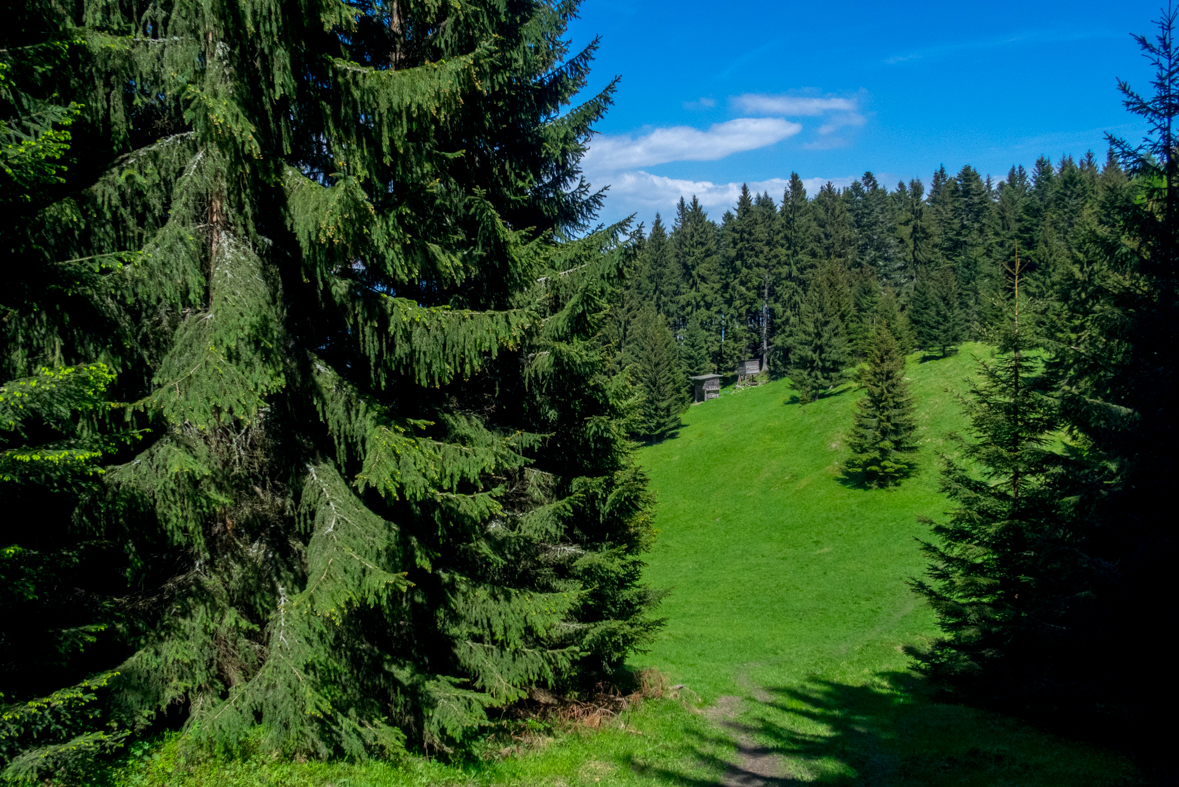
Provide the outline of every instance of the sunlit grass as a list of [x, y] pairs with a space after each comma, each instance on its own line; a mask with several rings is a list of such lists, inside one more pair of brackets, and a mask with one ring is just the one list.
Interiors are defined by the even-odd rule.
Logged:
[[[677, 699], [652, 700], [595, 730], [564, 730], [533, 724], [523, 748], [488, 739], [482, 754], [456, 766], [416, 758], [400, 764], [295, 763], [261, 757], [238, 763], [208, 762], [192, 768], [178, 767], [170, 744], [158, 745], [112, 775], [119, 784], [371, 786], [436, 785], [714, 785], [741, 755], [736, 742], [761, 746], [774, 757], [778, 776], [827, 784], [1088, 785], [1135, 783], [1135, 769], [1112, 752], [1055, 738], [1013, 719], [933, 700], [903, 651], [936, 635], [935, 619], [906, 583], [924, 570], [916, 539], [928, 536], [917, 515], [938, 517], [948, 506], [938, 487], [938, 453], [955, 448], [945, 434], [962, 426], [954, 393], [963, 391], [981, 345], [967, 345], [958, 356], [922, 363], [911, 356], [908, 370], [916, 400], [922, 447], [919, 472], [895, 489], [868, 491], [841, 483], [840, 470], [856, 392], [852, 388], [801, 408], [785, 380], [735, 392], [691, 409], [677, 438], [640, 450], [640, 461], [650, 474], [659, 502], [655, 525], [660, 531], [647, 574], [649, 583], [672, 590], [659, 612], [668, 622], [650, 652], [632, 658], [633, 666], [661, 669], [673, 684], [685, 684]], [[725, 695], [734, 719], [702, 712]]]

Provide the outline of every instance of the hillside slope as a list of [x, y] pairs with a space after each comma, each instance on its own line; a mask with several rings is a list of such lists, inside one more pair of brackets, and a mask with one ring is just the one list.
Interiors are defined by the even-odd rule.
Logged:
[[[858, 391], [848, 389], [802, 408], [784, 381], [734, 392], [691, 409], [677, 438], [643, 449], [641, 458], [660, 500], [656, 520], [659, 536], [646, 578], [654, 585], [672, 588], [661, 609], [668, 626], [645, 660], [696, 692], [736, 746], [719, 780], [726, 784], [774, 783], [770, 777], [856, 783], [1098, 784], [1132, 779], [1132, 769], [1120, 758], [1040, 734], [1015, 721], [931, 701], [904, 651], [937, 635], [934, 616], [906, 584], [925, 570], [916, 539], [929, 537], [918, 516], [939, 517], [949, 505], [939, 490], [939, 454], [956, 451], [946, 434], [963, 426], [956, 394], [963, 392], [985, 346], [967, 344], [957, 356], [925, 362], [910, 356], [907, 371], [916, 400], [922, 449], [919, 472], [894, 490], [865, 490], [845, 483], [839, 466], [850, 455], [844, 444]], [[701, 748], [701, 762], [715, 755]]]
[[568, 732], [530, 721], [509, 737], [493, 731], [479, 759], [448, 764], [415, 757], [401, 763], [295, 763], [259, 754], [245, 762], [210, 761], [190, 770], [177, 766], [175, 735], [140, 750], [111, 775], [115, 785], [342, 787], [407, 787], [411, 785], [547, 785], [561, 787], [612, 785], [752, 787], [800, 782], [855, 785], [1118, 785], [1139, 783], [1132, 764], [1112, 752], [1054, 737], [1011, 718], [938, 702], [911, 668], [905, 647], [919, 646], [938, 632], [932, 615], [905, 583], [925, 570], [916, 540], [929, 534], [916, 516], [939, 517], [948, 505], [938, 489], [938, 453], [953, 450], [946, 433], [963, 426], [954, 393], [963, 391], [983, 346], [967, 344], [958, 356], [921, 363], [911, 356], [907, 368], [917, 402], [922, 444], [920, 472], [893, 490], [867, 491], [841, 483], [839, 466], [848, 454], [843, 442], [859, 392], [851, 388], [802, 408], [785, 380], [732, 393], [690, 409], [678, 437], [639, 451], [659, 502], [655, 521], [660, 533], [645, 577], [650, 584], [671, 589], [659, 612], [668, 622], [650, 651], [634, 659], [634, 667], [657, 669], [682, 688], [586, 729]]

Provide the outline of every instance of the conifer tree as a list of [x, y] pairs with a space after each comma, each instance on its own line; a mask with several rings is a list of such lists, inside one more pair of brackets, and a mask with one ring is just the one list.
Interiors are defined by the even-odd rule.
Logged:
[[1063, 464], [1049, 449], [1051, 435], [1058, 425], [1055, 406], [1044, 394], [1040, 360], [1029, 354], [1036, 344], [1019, 319], [1028, 306], [1019, 290], [1019, 261], [1012, 268], [1014, 295], [993, 362], [979, 361], [979, 376], [962, 402], [970, 424], [969, 438], [957, 437], [962, 460], [945, 460], [941, 486], [957, 506], [946, 523], [930, 523], [937, 541], [922, 543], [930, 561], [928, 580], [914, 581], [915, 590], [930, 601], [944, 635], [919, 657], [923, 670], [964, 695], [988, 701], [1024, 702], [1058, 666], [1060, 653], [1044, 647], [1052, 641], [1051, 629], [1061, 629], [1060, 601], [1069, 591], [1054, 584], [1044, 569], [1072, 560], [1060, 542], [1064, 515], [1052, 484]]
[[875, 325], [881, 293], [881, 285], [871, 268], [861, 267], [856, 273], [851, 284], [851, 301], [853, 305], [853, 311], [848, 323], [848, 331], [849, 347], [853, 360], [866, 359], [875, 340]]
[[908, 313], [919, 346], [926, 351], [939, 351], [942, 357], [946, 356], [950, 349], [966, 339], [966, 326], [958, 292], [957, 277], [949, 267], [943, 267], [939, 270], [922, 269], [918, 275]]
[[720, 323], [722, 312], [720, 272], [720, 256], [718, 248], [718, 228], [708, 217], [698, 200], [694, 196], [690, 204], [681, 198], [677, 208], [677, 214], [671, 237], [673, 246], [682, 277], [676, 324], [686, 325], [692, 317], [696, 317], [707, 338], [710, 363], [716, 363], [721, 347], [721, 332]]
[[815, 229], [815, 256], [820, 259], [839, 261], [846, 268], [854, 267], [856, 252], [856, 240], [846, 202], [841, 193], [832, 182], [823, 185], [811, 204], [811, 213], [814, 219]]
[[[1153, 68], [1153, 94], [1141, 94], [1123, 80], [1117, 83], [1127, 110], [1143, 120], [1149, 133], [1139, 145], [1110, 137], [1121, 167], [1107, 165], [1098, 186], [1103, 216], [1076, 239], [1081, 252], [1059, 287], [1065, 308], [1057, 325], [1049, 370], [1066, 428], [1076, 436], [1083, 470], [1069, 473], [1057, 494], [1077, 519], [1068, 555], [1079, 564], [1078, 575], [1056, 570], [1052, 580], [1073, 592], [1055, 607], [1067, 628], [1056, 647], [1086, 659], [1060, 665], [1042, 705], [1074, 708], [1078, 699], [1087, 700], [1087, 709], [1114, 710], [1121, 719], [1148, 718], [1150, 708], [1171, 706], [1175, 691], [1167, 682], [1148, 696], [1124, 679], [1144, 654], [1164, 649], [1167, 626], [1160, 626], [1158, 601], [1169, 596], [1175, 558], [1174, 522], [1170, 512], [1177, 496], [1176, 397], [1179, 369], [1174, 331], [1179, 321], [1179, 159], [1176, 155], [1175, 121], [1179, 111], [1179, 45], [1176, 41], [1177, 10], [1169, 7], [1157, 21], [1156, 35], [1134, 37]], [[1135, 730], [1164, 752], [1166, 733], [1147, 724]]]
[[892, 288], [885, 288], [881, 294], [876, 308], [875, 325], [884, 327], [895, 338], [901, 355], [907, 355], [913, 351], [916, 341], [907, 316], [902, 310], [898, 299]]
[[844, 195], [848, 202], [849, 215], [856, 235], [856, 255], [858, 264], [872, 271], [876, 278], [884, 284], [896, 287], [904, 285], [901, 257], [896, 235], [897, 218], [893, 203], [886, 189], [882, 188], [871, 172], [867, 172], [846, 190]]
[[[569, 58], [562, 37], [573, 7], [538, 3], [301, 5], [261, 0], [230, 6], [183, 1], [150, 11], [107, 3], [39, 4], [2, 32], [6, 95], [62, 95], [60, 106], [80, 105], [64, 179], [0, 219], [3, 243], [20, 262], [0, 299], [0, 380], [31, 379], [39, 368], [109, 368], [105, 395], [119, 401], [144, 439], [108, 460], [100, 488], [58, 519], [83, 525], [25, 533], [5, 554], [43, 563], [82, 553], [93, 565], [75, 573], [75, 592], [95, 601], [69, 611], [76, 626], [103, 625], [100, 613], [117, 596], [124, 618], [97, 635], [84, 663], [2, 677], [6, 703], [0, 752], [5, 777], [43, 780], [141, 728], [167, 707], [184, 708], [188, 746], [232, 747], [257, 724], [269, 749], [320, 757], [384, 755], [408, 745], [450, 746], [534, 686], [572, 687], [612, 669], [653, 631], [639, 557], [650, 537], [643, 477], [629, 460], [620, 392], [610, 385], [598, 329], [629, 260], [619, 228], [566, 243], [554, 240], [590, 222], [601, 198], [581, 180], [577, 163], [610, 91], [569, 108], [586, 77], [594, 46]], [[61, 69], [41, 69], [58, 36], [78, 44]]]
[[694, 376], [713, 373], [715, 368], [712, 362], [712, 356], [709, 346], [708, 337], [701, 323], [700, 317], [697, 315], [689, 318], [685, 331], [684, 339], [680, 346], [681, 360], [683, 368], [689, 376]]
[[652, 310], [645, 310], [639, 318], [638, 339], [634, 376], [636, 385], [642, 396], [634, 423], [634, 432], [643, 439], [662, 440], [680, 427], [680, 416], [686, 405], [686, 382], [675, 341], [663, 317]]
[[808, 291], [798, 322], [790, 338], [790, 353], [791, 363], [787, 373], [799, 393], [800, 403], [807, 404], [841, 383], [850, 360], [847, 333], [847, 321], [851, 312], [845, 275], [838, 263], [828, 262], [820, 268]]
[[641, 253], [635, 286], [638, 303], [650, 306], [670, 320], [675, 316], [681, 277], [677, 261], [671, 243], [659, 214], [657, 213]]
[[899, 296], [906, 300], [911, 293], [918, 271], [930, 262], [933, 254], [932, 234], [924, 198], [924, 187], [920, 179], [912, 179], [907, 188], [902, 181], [893, 195], [896, 204], [896, 228], [900, 250], [900, 259], [897, 275], [893, 285]]
[[867, 364], [860, 374], [860, 382], [866, 391], [858, 402], [848, 443], [853, 453], [846, 465], [847, 472], [869, 487], [882, 487], [896, 484], [915, 469], [916, 425], [913, 402], [905, 376], [905, 360], [891, 331], [882, 323], [877, 327]]
[[806, 282], [814, 263], [813, 248], [815, 229], [811, 205], [807, 197], [805, 186], [797, 173], [792, 173], [780, 206], [775, 241], [776, 264], [774, 282], [775, 295], [772, 306], [772, 323], [774, 327], [773, 351], [769, 360], [771, 367], [777, 370], [785, 369], [789, 361], [789, 338], [798, 321], [806, 291]]

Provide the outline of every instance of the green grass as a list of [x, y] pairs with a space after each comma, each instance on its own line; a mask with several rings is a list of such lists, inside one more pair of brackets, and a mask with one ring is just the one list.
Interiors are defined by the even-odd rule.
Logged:
[[784, 381], [734, 392], [689, 410], [678, 437], [639, 452], [660, 501], [655, 523], [660, 532], [646, 576], [651, 584], [672, 589], [660, 611], [668, 623], [649, 652], [632, 659], [636, 667], [655, 667], [682, 688], [675, 698], [647, 702], [594, 732], [534, 730], [522, 753], [497, 756], [505, 741], [488, 741], [489, 759], [458, 767], [416, 759], [401, 765], [302, 764], [260, 759], [240, 763], [210, 762], [193, 770], [176, 769], [170, 743], [114, 774], [121, 784], [379, 785], [512, 784], [580, 785], [773, 784], [777, 781], [737, 782], [743, 768], [782, 778], [830, 784], [997, 785], [1092, 785], [1137, 783], [1134, 765], [1116, 753], [1054, 737], [1011, 718], [935, 701], [902, 651], [936, 636], [934, 617], [905, 584], [924, 570], [915, 539], [928, 535], [916, 516], [939, 516], [948, 506], [938, 489], [937, 453], [953, 448], [944, 435], [962, 424], [952, 391], [961, 391], [983, 346], [967, 345], [960, 355], [923, 364], [910, 357], [908, 372], [917, 401], [922, 443], [920, 471], [895, 490], [867, 491], [841, 483], [840, 470], [856, 392], [850, 389], [802, 408]]

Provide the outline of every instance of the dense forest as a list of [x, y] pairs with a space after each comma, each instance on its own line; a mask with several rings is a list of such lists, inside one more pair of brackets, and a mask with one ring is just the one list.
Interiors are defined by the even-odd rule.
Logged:
[[459, 752], [497, 716], [537, 691], [569, 694], [613, 681], [659, 629], [658, 592], [642, 583], [643, 559], [655, 536], [647, 479], [634, 457], [637, 441], [671, 437], [689, 400], [688, 376], [722, 372], [751, 357], [791, 383], [800, 407], [857, 381], [864, 390], [852, 431], [848, 478], [882, 495], [913, 473], [913, 403], [904, 379], [905, 356], [917, 350], [934, 364], [968, 340], [994, 346], [962, 404], [970, 426], [941, 468], [951, 512], [930, 520], [929, 573], [911, 585], [937, 612], [942, 638], [912, 652], [919, 669], [958, 698], [1046, 718], [1132, 721], [1169, 693], [1127, 680], [1142, 654], [1163, 654], [1167, 576], [1174, 558], [1175, 418], [1179, 168], [1171, 122], [1179, 111], [1179, 60], [1172, 13], [1140, 45], [1158, 71], [1151, 96], [1121, 84], [1127, 108], [1151, 128], [1140, 147], [1111, 137], [1108, 155], [1042, 159], [995, 182], [968, 165], [886, 188], [873, 175], [808, 196], [797, 173], [781, 198], [749, 191], [716, 223], [694, 198], [644, 228], [593, 226], [604, 195], [582, 179], [579, 164], [614, 87], [577, 104], [596, 45], [571, 53], [563, 37], [577, 3], [135, 2], [19, 3], [0, 32], [0, 239], [10, 264], [0, 299], [0, 480], [7, 514], [0, 542], [0, 781], [74, 780], [136, 738], [181, 729], [189, 757], [255, 746], [289, 757], [362, 759]]
[[[933, 173], [928, 190], [919, 178], [887, 190], [870, 171], [843, 190], [829, 183], [810, 196], [796, 172], [780, 201], [743, 189], [737, 205], [717, 222], [709, 218], [696, 199], [680, 201], [669, 229], [660, 215], [635, 239], [640, 249], [632, 286], [613, 312], [612, 334], [628, 358], [638, 358], [660, 342], [648, 336], [659, 315], [676, 340], [677, 355], [686, 374], [731, 373], [738, 361], [755, 357], [776, 374], [788, 374], [805, 398], [820, 395], [845, 381], [844, 370], [865, 359], [879, 322], [888, 323], [903, 353], [917, 349], [944, 356], [961, 342], [991, 339], [1011, 289], [1003, 268], [1018, 254], [1022, 262], [1024, 288], [1045, 309], [1062, 302], [1072, 290], [1071, 263], [1091, 229], [1110, 229], [1116, 206], [1130, 195], [1130, 178], [1112, 149], [1100, 165], [1091, 151], [1079, 159], [1065, 155], [1056, 164], [1041, 156], [1030, 173], [1017, 165], [998, 183], [966, 164], [953, 175], [943, 166]], [[667, 434], [685, 398], [678, 390], [675, 399], [641, 417], [635, 429], [644, 436]], [[656, 358], [644, 356], [643, 371], [660, 369]]]

